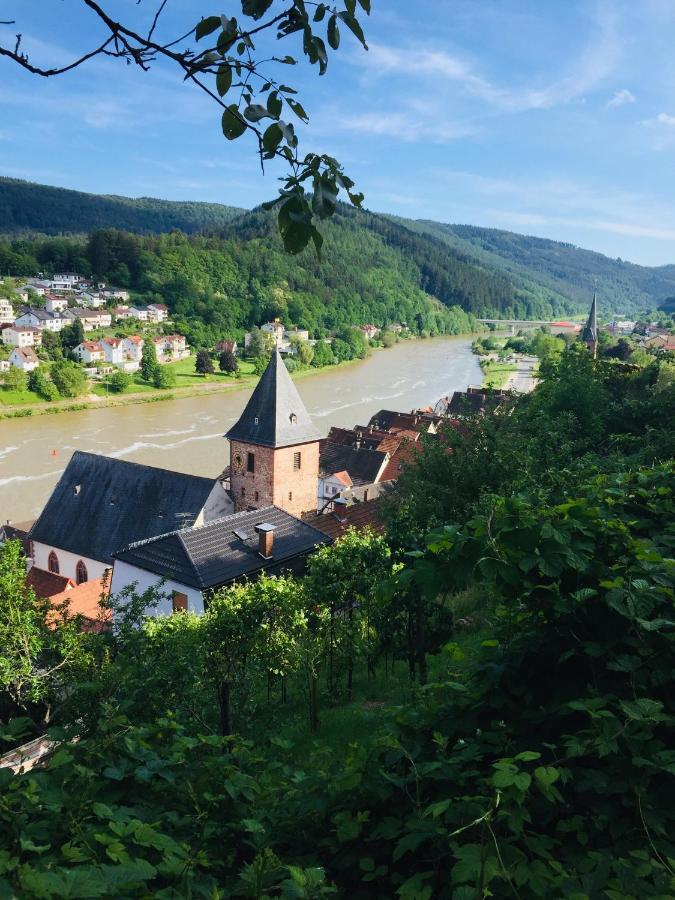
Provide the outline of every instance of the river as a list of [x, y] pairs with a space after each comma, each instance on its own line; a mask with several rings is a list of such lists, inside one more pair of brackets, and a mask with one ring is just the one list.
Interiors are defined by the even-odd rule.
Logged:
[[[230, 461], [224, 434], [237, 419], [251, 394], [249, 389], [146, 404], [83, 410], [51, 416], [0, 420], [0, 522], [33, 520], [40, 512], [74, 450], [83, 450], [199, 475], [216, 477]], [[333, 425], [346, 426], [365, 425], [373, 414], [383, 408], [405, 411], [435, 403], [441, 396], [482, 382], [482, 372], [470, 348], [471, 340], [465, 337], [403, 342], [350, 366], [325, 370], [297, 381], [298, 390], [314, 422], [324, 434]]]

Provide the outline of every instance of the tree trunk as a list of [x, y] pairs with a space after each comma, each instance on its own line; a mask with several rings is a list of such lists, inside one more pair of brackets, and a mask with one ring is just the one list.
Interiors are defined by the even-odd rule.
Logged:
[[220, 710], [221, 730], [222, 736], [229, 736], [232, 732], [231, 713], [230, 690], [230, 683], [227, 681], [221, 681], [219, 687], [219, 702]]

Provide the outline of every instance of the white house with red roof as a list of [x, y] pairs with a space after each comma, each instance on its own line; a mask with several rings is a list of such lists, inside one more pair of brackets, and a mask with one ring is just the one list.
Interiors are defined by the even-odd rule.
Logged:
[[148, 321], [155, 323], [160, 323], [168, 319], [168, 308], [166, 305], [159, 303], [148, 304], [147, 313]]
[[152, 339], [153, 341], [158, 362], [162, 363], [174, 361], [183, 358], [187, 353], [185, 336], [174, 334], [168, 335], [158, 336]]
[[380, 332], [379, 328], [371, 324], [366, 324], [358, 327], [359, 329], [369, 342], [374, 339]]
[[105, 354], [101, 343], [93, 341], [84, 341], [75, 347], [73, 351], [81, 363], [90, 364], [105, 361]]
[[9, 360], [10, 365], [20, 369], [25, 372], [30, 372], [39, 367], [40, 363], [35, 351], [30, 347], [15, 347], [10, 355]]
[[45, 309], [51, 313], [59, 313], [64, 311], [68, 306], [68, 300], [64, 297], [59, 297], [48, 292], [45, 296]]
[[122, 341], [123, 350], [126, 360], [132, 362], [140, 363], [142, 356], [142, 351], [144, 344], [144, 339], [137, 335], [132, 335], [124, 338]]
[[20, 347], [29, 347], [40, 346], [42, 343], [42, 332], [36, 327], [29, 325], [18, 325], [14, 324], [2, 330], [2, 340], [4, 344]]
[[122, 365], [125, 361], [125, 351], [123, 339], [112, 337], [104, 337], [99, 342], [105, 357], [105, 361], [114, 365]]

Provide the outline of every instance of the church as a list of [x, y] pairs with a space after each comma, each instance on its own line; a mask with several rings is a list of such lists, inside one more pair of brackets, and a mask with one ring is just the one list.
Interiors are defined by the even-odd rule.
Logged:
[[175, 608], [203, 609], [204, 592], [262, 571], [279, 571], [287, 562], [297, 568], [299, 560], [327, 537], [300, 519], [301, 514], [316, 510], [320, 438], [277, 350], [260, 379], [238, 422], [224, 435], [230, 440], [229, 478], [208, 479], [80, 451], [75, 453], [28, 536], [33, 567], [70, 578], [78, 584], [102, 577], [113, 569], [111, 589], [114, 593], [135, 582], [147, 587], [171, 575]]

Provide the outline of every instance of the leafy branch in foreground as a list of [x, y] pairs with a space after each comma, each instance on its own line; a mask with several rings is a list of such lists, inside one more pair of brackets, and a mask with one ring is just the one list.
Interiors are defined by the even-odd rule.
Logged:
[[[63, 67], [46, 68], [35, 65], [22, 45], [22, 34], [17, 34], [14, 46], [0, 46], [0, 57], [8, 58], [32, 74], [49, 78], [77, 69], [95, 57], [105, 56], [123, 59], [147, 72], [156, 61], [165, 60], [182, 70], [184, 79], [193, 83], [222, 109], [222, 130], [226, 140], [234, 141], [248, 132], [256, 138], [261, 166], [278, 157], [288, 166], [278, 197], [266, 205], [270, 208], [278, 205], [278, 226], [287, 252], [298, 253], [312, 241], [318, 254], [324, 241], [314, 222], [331, 217], [342, 189], [353, 205], [360, 208], [363, 198], [335, 158], [324, 154], [310, 153], [300, 156], [293, 119], [306, 123], [310, 120], [294, 89], [276, 76], [280, 66], [294, 66], [298, 61], [293, 55], [256, 57], [256, 41], [267, 32], [275, 33], [278, 40], [295, 35], [302, 36], [302, 52], [311, 65], [317, 65], [321, 76], [327, 71], [329, 51], [339, 49], [341, 27], [350, 31], [367, 51], [366, 39], [357, 17], [357, 0], [344, 0], [334, 5], [296, 0], [278, 4], [273, 0], [241, 0], [242, 20], [224, 14], [207, 16], [181, 35], [165, 42], [154, 37], [169, 0], [161, 1], [146, 34], [113, 19], [96, 0], [81, 0], [105, 29], [105, 38], [90, 50]], [[371, 0], [358, 0], [361, 11], [370, 14]]]

